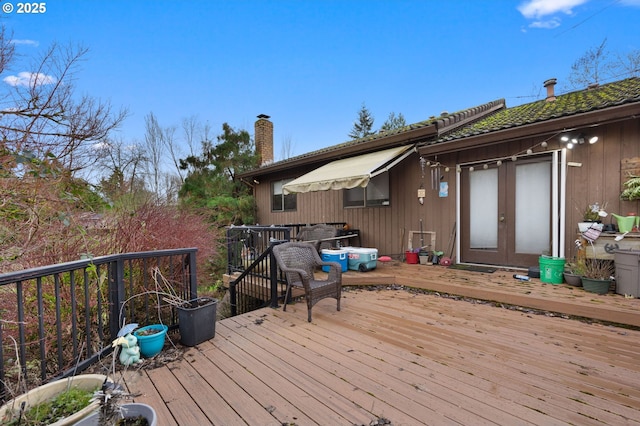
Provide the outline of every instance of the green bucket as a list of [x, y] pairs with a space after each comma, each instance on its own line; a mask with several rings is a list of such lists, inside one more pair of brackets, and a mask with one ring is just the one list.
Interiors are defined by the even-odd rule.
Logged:
[[544, 256], [540, 256], [539, 258], [540, 278], [541, 282], [549, 283], [554, 284], [563, 284], [563, 276], [565, 263], [565, 259], [556, 257]]

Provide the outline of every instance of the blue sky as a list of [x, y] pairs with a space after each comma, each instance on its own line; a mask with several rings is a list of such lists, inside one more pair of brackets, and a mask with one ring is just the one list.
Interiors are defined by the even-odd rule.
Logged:
[[[297, 155], [346, 141], [363, 102], [375, 117], [374, 128], [379, 128], [390, 113], [402, 113], [410, 124], [447, 111], [453, 112], [505, 97], [508, 107], [545, 97], [542, 82], [551, 77], [558, 78], [557, 92], [566, 87], [571, 65], [589, 49], [599, 46], [606, 39], [609, 52], [625, 54], [640, 49], [640, 0], [382, 0], [304, 1], [90, 0], [45, 1], [47, 11], [41, 14], [19, 14], [15, 11], [2, 14], [4, 25], [11, 31], [22, 58], [38, 57], [53, 43], [80, 45], [89, 48], [89, 53], [76, 75], [77, 94], [87, 94], [129, 109], [130, 114], [117, 136], [126, 141], [141, 141], [144, 137], [144, 117], [153, 111], [162, 126], [180, 126], [182, 119], [194, 115], [211, 125], [215, 136], [220, 133], [223, 121], [252, 133], [257, 114], [269, 114], [274, 124], [275, 158], [281, 160], [283, 144], [290, 144], [290, 154]], [[32, 72], [26, 60], [1, 75], [0, 85], [23, 72]]]

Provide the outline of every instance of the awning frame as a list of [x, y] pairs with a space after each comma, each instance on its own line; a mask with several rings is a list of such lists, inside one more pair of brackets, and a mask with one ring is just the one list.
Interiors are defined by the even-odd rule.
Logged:
[[388, 171], [416, 151], [415, 145], [405, 145], [333, 161], [315, 169], [283, 185], [283, 194], [313, 192], [331, 190], [350, 189], [358, 187], [366, 187], [372, 178]]

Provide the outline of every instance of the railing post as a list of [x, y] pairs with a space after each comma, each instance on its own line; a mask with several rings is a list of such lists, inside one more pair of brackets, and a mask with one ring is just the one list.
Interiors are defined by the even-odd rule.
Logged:
[[188, 253], [189, 259], [189, 283], [190, 299], [192, 300], [197, 298], [197, 285], [196, 256], [197, 250], [193, 250], [195, 251]]
[[271, 301], [270, 306], [272, 308], [279, 308], [278, 301], [278, 268], [275, 257], [273, 253], [273, 247], [281, 242], [278, 241], [271, 241], [269, 248], [270, 270]]
[[122, 325], [119, 317], [122, 305], [124, 304], [125, 296], [124, 269], [124, 261], [121, 257], [110, 263], [109, 284], [109, 299], [111, 310], [109, 322], [109, 328], [111, 335], [111, 340], [115, 339]]
[[229, 288], [230, 302], [231, 312], [231, 316], [236, 316], [237, 314], [237, 299], [236, 284], [236, 280], [232, 280], [234, 281], [230, 281]]

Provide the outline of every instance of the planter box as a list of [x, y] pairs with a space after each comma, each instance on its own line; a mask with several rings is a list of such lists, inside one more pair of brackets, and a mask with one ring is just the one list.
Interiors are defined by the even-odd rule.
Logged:
[[[52, 400], [60, 394], [67, 390], [69, 386], [79, 389], [88, 391], [92, 391], [100, 388], [107, 378], [107, 376], [95, 374], [83, 374], [68, 378], [62, 379], [40, 386], [17, 398], [8, 402], [0, 408], [0, 423], [4, 424], [12, 419], [17, 419], [20, 409], [20, 405], [25, 402], [25, 410], [35, 406], [46, 401]], [[99, 408], [99, 401], [93, 401], [88, 406], [72, 415], [59, 420], [51, 425], [60, 426], [73, 425]]]
[[215, 327], [217, 311], [217, 300], [212, 298], [207, 298], [203, 297], [189, 301], [187, 305], [177, 307], [178, 313], [179, 329], [182, 343], [187, 346], [195, 346], [205, 341], [215, 337]]
[[631, 295], [636, 298], [640, 297], [640, 275], [639, 271], [640, 267], [640, 251], [634, 250], [616, 250], [615, 255], [616, 285], [616, 293], [621, 294]]

